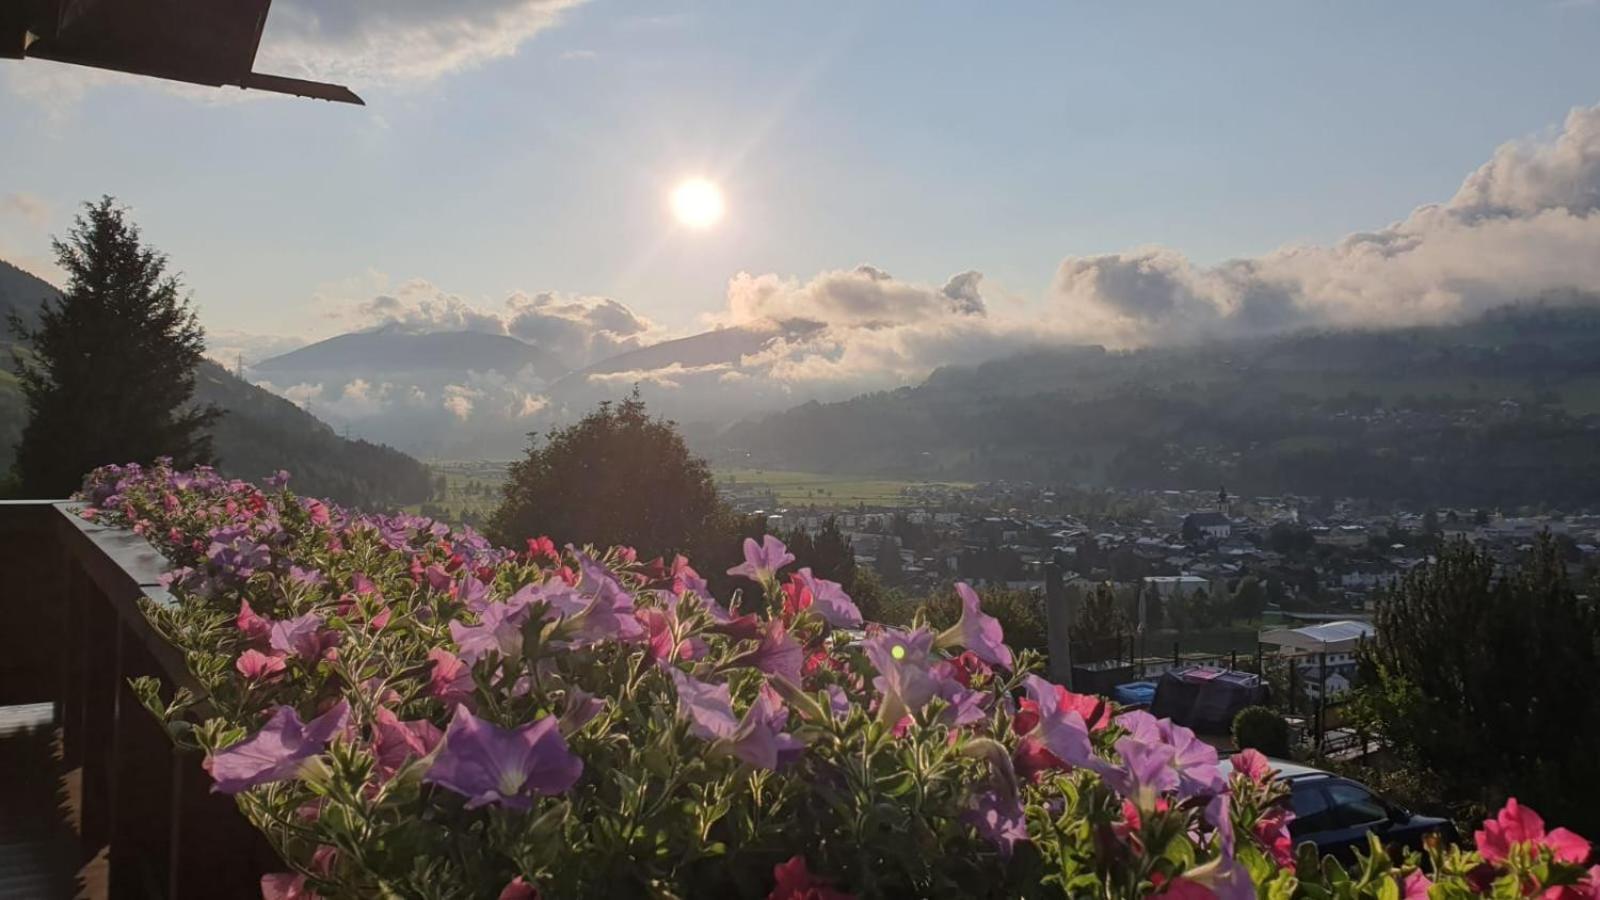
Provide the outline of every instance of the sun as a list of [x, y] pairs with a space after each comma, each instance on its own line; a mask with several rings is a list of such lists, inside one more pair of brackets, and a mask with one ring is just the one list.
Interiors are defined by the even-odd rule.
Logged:
[[692, 178], [681, 183], [671, 192], [671, 206], [673, 213], [680, 223], [693, 229], [706, 229], [722, 220], [725, 210], [724, 196], [718, 186], [704, 178]]

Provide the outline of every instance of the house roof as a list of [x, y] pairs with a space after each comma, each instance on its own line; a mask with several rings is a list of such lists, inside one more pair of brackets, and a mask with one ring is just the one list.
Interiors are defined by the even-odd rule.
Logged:
[[1375, 635], [1376, 631], [1370, 623], [1352, 620], [1340, 620], [1296, 629], [1279, 629], [1261, 634], [1259, 638], [1260, 643], [1312, 652], [1345, 652], [1353, 649], [1363, 641]]
[[1185, 526], [1206, 527], [1232, 525], [1228, 518], [1218, 512], [1194, 512], [1185, 516], [1184, 521]]

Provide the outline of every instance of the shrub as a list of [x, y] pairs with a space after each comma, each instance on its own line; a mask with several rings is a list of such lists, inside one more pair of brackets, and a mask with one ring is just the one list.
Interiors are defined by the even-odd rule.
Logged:
[[[153, 624], [183, 651], [212, 711], [201, 721], [191, 697], [164, 702], [156, 683], [139, 679], [134, 689], [175, 738], [201, 749], [217, 790], [231, 795], [293, 870], [262, 879], [266, 897], [1078, 897], [1256, 897], [1392, 897], [1425, 881], [1416, 853], [1393, 860], [1378, 848], [1351, 873], [1288, 845], [1288, 791], [1263, 762], [1224, 776], [1214, 751], [1181, 726], [1066, 691], [1034, 675], [1036, 656], [1014, 656], [975, 592], [959, 584], [960, 613], [948, 629], [865, 627], [840, 585], [797, 571], [780, 541], [747, 542], [734, 574], [753, 586], [770, 618], [721, 603], [686, 561], [643, 562], [628, 548], [559, 547], [546, 537], [513, 551], [416, 516], [363, 516], [291, 494], [279, 479], [269, 490], [163, 466], [104, 468], [85, 483], [86, 517], [146, 534], [179, 566], [169, 576], [175, 607], [148, 607]], [[1600, 889], [1576, 862], [1580, 840], [1509, 804], [1472, 852], [1433, 847], [1429, 867], [1450, 897], [1481, 888], [1520, 895], [1524, 888]]]
[[1288, 723], [1282, 715], [1271, 709], [1261, 706], [1249, 706], [1236, 713], [1232, 726], [1232, 735], [1235, 746], [1241, 749], [1255, 749], [1268, 756], [1286, 759], [1290, 753], [1290, 736]]

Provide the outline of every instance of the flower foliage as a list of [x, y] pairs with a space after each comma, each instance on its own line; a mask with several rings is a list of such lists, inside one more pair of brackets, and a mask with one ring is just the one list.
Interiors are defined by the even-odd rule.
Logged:
[[1436, 845], [1427, 861], [1374, 851], [1350, 872], [1290, 843], [1288, 790], [1259, 755], [1231, 769], [1186, 728], [1045, 682], [1033, 653], [1013, 653], [977, 593], [962, 585], [962, 620], [944, 631], [866, 626], [843, 588], [799, 570], [776, 539], [748, 546], [739, 574], [755, 594], [714, 598], [686, 559], [641, 561], [630, 548], [563, 547], [542, 537], [515, 551], [417, 516], [362, 515], [291, 493], [282, 477], [267, 491], [201, 469], [182, 473], [163, 465], [101, 468], [84, 483], [85, 516], [144, 534], [170, 557], [172, 605], [147, 604], [147, 614], [186, 657], [207, 698], [166, 698], [149, 681], [136, 686], [176, 739], [204, 750], [207, 769], [293, 868], [262, 880], [265, 897], [982, 897], [1446, 897], [1466, 895], [1600, 897], [1600, 870], [1585, 870], [1586, 842], [1512, 805], [1478, 835], [1479, 852]]

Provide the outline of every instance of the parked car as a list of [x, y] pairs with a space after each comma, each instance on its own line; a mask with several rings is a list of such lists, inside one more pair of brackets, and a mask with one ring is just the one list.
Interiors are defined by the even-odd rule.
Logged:
[[1289, 828], [1296, 845], [1310, 841], [1323, 853], [1348, 864], [1354, 860], [1354, 850], [1368, 847], [1368, 833], [1376, 834], [1385, 846], [1420, 850], [1425, 836], [1436, 833], [1445, 841], [1457, 841], [1457, 833], [1450, 820], [1417, 814], [1385, 799], [1358, 782], [1326, 771], [1272, 759], [1270, 764], [1289, 785], [1295, 817]]

